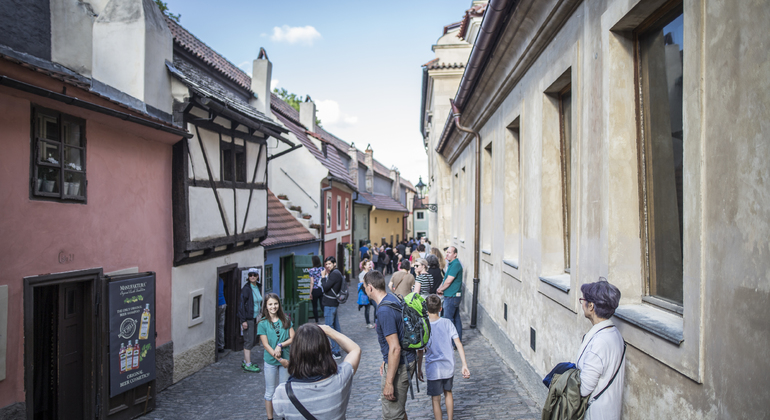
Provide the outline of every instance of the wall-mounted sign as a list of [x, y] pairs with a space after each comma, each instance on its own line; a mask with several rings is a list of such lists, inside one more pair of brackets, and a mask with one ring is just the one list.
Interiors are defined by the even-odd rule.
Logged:
[[109, 323], [110, 349], [109, 353], [110, 381], [110, 398], [155, 379], [155, 273], [146, 274], [124, 280], [117, 280], [109, 282]]

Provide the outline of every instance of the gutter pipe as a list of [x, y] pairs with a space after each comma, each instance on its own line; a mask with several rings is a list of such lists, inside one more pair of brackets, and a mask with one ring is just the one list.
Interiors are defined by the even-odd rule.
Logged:
[[[501, 34], [512, 14], [513, 9], [518, 5], [519, 0], [490, 0], [488, 7], [485, 11], [480, 30], [476, 39], [464, 73], [454, 100], [458, 108], [463, 109], [471, 96], [483, 73], [496, 46]], [[453, 130], [454, 125], [448, 119], [436, 148], [437, 153], [442, 153]]]
[[479, 133], [467, 127], [461, 126], [460, 121], [461, 113], [454, 100], [450, 99], [450, 103], [453, 111], [452, 119], [458, 130], [475, 136], [475, 159], [474, 182], [475, 186], [474, 195], [474, 254], [473, 291], [470, 328], [476, 328], [477, 322], [478, 292], [479, 290], [480, 244], [480, 205], [481, 197], [480, 186], [481, 164], [481, 138]]

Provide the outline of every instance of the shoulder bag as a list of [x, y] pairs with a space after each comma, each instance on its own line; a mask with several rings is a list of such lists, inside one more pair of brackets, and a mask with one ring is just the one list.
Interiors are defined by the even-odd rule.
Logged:
[[292, 388], [291, 381], [287, 381], [285, 385], [286, 389], [287, 395], [294, 406], [303, 416], [307, 420], [317, 420], [299, 401], [294, 393]]

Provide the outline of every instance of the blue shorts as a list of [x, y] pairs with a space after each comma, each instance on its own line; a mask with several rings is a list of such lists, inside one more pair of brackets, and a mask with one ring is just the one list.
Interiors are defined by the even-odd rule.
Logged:
[[453, 386], [453, 377], [447, 378], [449, 379], [429, 380], [427, 382], [427, 395], [432, 396], [438, 396], [442, 395], [446, 391], [451, 391]]

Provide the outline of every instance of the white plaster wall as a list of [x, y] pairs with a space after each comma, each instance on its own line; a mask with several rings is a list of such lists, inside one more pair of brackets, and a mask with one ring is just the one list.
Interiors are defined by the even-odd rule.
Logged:
[[[235, 194], [233, 190], [228, 188], [218, 188], [217, 192], [227, 225], [227, 232], [233, 234], [235, 226], [235, 220], [236, 216], [235, 211], [236, 206], [235, 199]], [[191, 193], [191, 207], [193, 207], [192, 195]], [[192, 223], [192, 215], [191, 217], [191, 225]]]
[[[323, 220], [322, 210], [323, 206], [321, 195], [321, 181], [328, 176], [328, 171], [306, 148], [303, 147], [271, 161], [268, 167], [270, 176], [268, 182], [270, 190], [276, 195], [285, 194], [291, 203], [302, 208], [302, 212], [312, 215], [312, 223], [322, 224]], [[287, 137], [296, 144], [300, 144], [296, 137], [292, 134]], [[271, 152], [271, 154], [279, 153], [283, 148]], [[284, 171], [293, 179], [288, 178]]]
[[96, 18], [94, 9], [91, 4], [84, 2], [74, 2], [70, 0], [51, 0], [50, 4], [51, 24], [51, 60], [87, 77], [91, 77], [92, 59], [92, 40], [93, 24]]
[[[206, 159], [210, 167], [213, 180], [217, 181], [221, 180], [220, 173], [220, 157], [219, 134], [209, 130], [188, 124], [188, 129], [194, 136], [186, 141], [188, 142], [190, 157], [188, 160], [189, 167], [188, 172], [190, 179], [203, 180], [209, 180], [209, 175], [207, 170]], [[198, 132], [203, 144], [203, 148], [201, 148], [201, 142], [198, 137]]]
[[[255, 165], [258, 165], [258, 170], [254, 182], [258, 183], [262, 183], [266, 181], [267, 171], [266, 172], [267, 160], [267, 146], [247, 141], [245, 142], [247, 159], [247, 181], [252, 183], [252, 177], [254, 173]], [[257, 164], [257, 159], [259, 156], [259, 161]]]
[[[220, 237], [224, 237], [226, 234], [222, 221], [221, 215], [213, 190], [207, 187], [189, 187], [189, 198], [190, 206], [189, 210], [190, 226], [190, 241], [200, 241]], [[232, 198], [232, 190], [230, 192]], [[229, 223], [233, 223], [231, 219]]]
[[172, 61], [172, 37], [159, 10], [152, 0], [111, 0], [97, 18], [93, 26], [92, 74], [94, 78], [167, 113], [171, 112], [171, 92], [170, 77], [165, 66], [165, 61]]
[[[507, 124], [521, 116], [521, 257], [518, 271], [502, 263], [507, 228], [492, 227], [492, 255], [481, 258], [479, 302], [538, 375], [544, 375], [559, 361], [574, 360], [582, 335], [591, 327], [580, 311], [578, 286], [605, 276], [623, 292], [622, 304], [640, 303], [643, 287], [639, 217], [632, 45], [628, 33], [612, 32], [617, 22], [628, 14], [663, 2], [631, 1], [580, 3], [560, 31], [503, 100], [478, 127], [483, 141], [495, 141], [493, 150], [502, 150]], [[698, 419], [761, 418], [767, 414], [768, 378], [758, 372], [768, 371], [770, 283], [766, 241], [758, 240], [768, 228], [766, 210], [770, 205], [765, 181], [769, 168], [765, 134], [768, 130], [768, 67], [767, 52], [748, 47], [766, 43], [769, 36], [759, 23], [770, 11], [768, 3], [755, 3], [742, 8], [725, 7], [721, 2], [685, 1], [685, 191], [684, 342], [677, 346], [615, 318], [628, 344], [623, 419], [665, 418]], [[559, 187], [550, 171], [547, 138], [553, 135], [543, 91], [568, 67], [572, 68], [573, 115], [572, 266], [569, 294], [539, 281], [559, 245], [547, 244], [549, 236], [559, 235], [559, 225], [543, 219], [557, 217], [551, 195]], [[467, 291], [464, 302], [469, 308], [473, 260], [473, 182], [450, 183], [450, 196], [467, 196], [467, 202], [449, 200], [453, 219], [438, 219], [438, 223], [450, 226], [452, 240], [465, 267]], [[505, 173], [495, 168], [492, 212], [496, 221], [505, 216]], [[474, 145], [472, 141], [454, 158], [450, 178], [464, 167], [472, 175]], [[539, 16], [547, 16], [558, 2], [538, 2], [527, 24], [537, 28]], [[537, 330], [537, 351], [529, 349], [529, 328]], [[504, 168], [503, 153], [494, 155], [495, 167]], [[477, 92], [491, 101], [498, 92]], [[503, 319], [502, 309], [508, 303], [508, 320]]]
[[[245, 232], [250, 232], [265, 228], [267, 225], [267, 190], [254, 190], [251, 200], [251, 204], [247, 220], [245, 222]], [[249, 192], [246, 190], [237, 190], [239, 206], [244, 210], [239, 210], [239, 215], [245, 214], [245, 207], [248, 202]], [[242, 225], [239, 224], [239, 230]]]
[[[210, 259], [196, 263], [179, 266], [172, 268], [172, 338], [174, 342], [174, 354], [179, 355], [188, 350], [215, 338], [217, 267], [235, 263], [240, 267], [262, 266], [264, 262], [264, 250], [261, 246], [251, 249]], [[199, 289], [205, 290], [201, 309], [202, 322], [193, 326], [188, 326], [190, 317], [188, 299], [190, 292]]]

